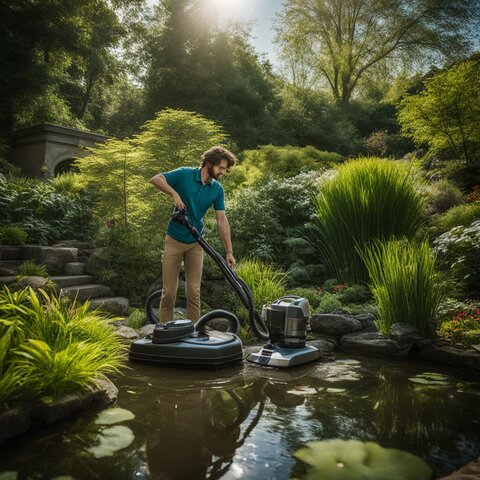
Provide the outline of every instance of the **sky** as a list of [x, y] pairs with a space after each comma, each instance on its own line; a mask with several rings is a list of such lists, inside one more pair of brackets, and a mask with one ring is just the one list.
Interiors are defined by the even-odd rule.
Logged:
[[[275, 33], [273, 29], [275, 14], [280, 12], [282, 8], [283, 0], [207, 0], [210, 4], [210, 8], [219, 15], [220, 19], [237, 21], [240, 20], [254, 23], [251, 33], [251, 42], [258, 54], [265, 54], [267, 59], [271, 62], [273, 66], [278, 66], [279, 62], [275, 53], [275, 48], [273, 44], [273, 40]], [[147, 0], [147, 3], [152, 6], [156, 3], [156, 0]]]

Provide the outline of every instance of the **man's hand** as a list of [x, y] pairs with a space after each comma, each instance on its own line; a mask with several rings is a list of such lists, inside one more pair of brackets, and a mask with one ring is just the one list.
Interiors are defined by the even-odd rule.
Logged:
[[173, 202], [175, 206], [178, 210], [182, 210], [186, 208], [184, 203], [181, 198], [177, 193], [176, 193], [172, 195], [173, 199]]
[[231, 252], [227, 252], [226, 257], [226, 261], [230, 268], [234, 269], [236, 266], [236, 261], [232, 253]]

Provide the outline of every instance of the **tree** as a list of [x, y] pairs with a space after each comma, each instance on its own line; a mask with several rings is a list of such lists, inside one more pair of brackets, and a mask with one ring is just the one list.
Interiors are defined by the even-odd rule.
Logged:
[[[311, 70], [325, 81], [337, 103], [347, 108], [355, 91], [367, 73], [387, 63], [392, 67], [400, 60], [419, 60], [428, 56], [438, 59], [461, 55], [468, 51], [468, 35], [479, 21], [479, 4], [474, 0], [413, 0], [409, 2], [366, 0], [287, 0], [277, 28], [277, 41], [284, 52], [284, 58], [289, 60], [293, 69], [298, 68], [303, 72]], [[300, 57], [294, 52], [303, 52]]]
[[458, 159], [470, 166], [480, 166], [480, 84], [478, 80], [480, 75], [480, 60], [463, 62], [426, 80], [424, 91], [416, 95], [407, 96], [400, 104], [398, 117], [401, 124], [403, 133], [414, 140], [418, 144], [427, 144], [433, 153], [437, 153], [443, 150], [448, 150]]
[[163, 108], [185, 109], [198, 112], [220, 123], [240, 147], [254, 147], [260, 143], [270, 141], [275, 129], [275, 114], [279, 103], [274, 92], [274, 78], [269, 63], [259, 58], [248, 41], [248, 34], [240, 28], [230, 25], [221, 29], [206, 12], [205, 0], [162, 0], [157, 7], [155, 17], [150, 25], [145, 43], [146, 55], [145, 96], [146, 112], [149, 117]]

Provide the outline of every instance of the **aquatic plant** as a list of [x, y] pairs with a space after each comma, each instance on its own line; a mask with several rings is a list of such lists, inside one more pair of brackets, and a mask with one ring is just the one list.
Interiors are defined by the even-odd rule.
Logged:
[[337, 480], [355, 480], [359, 479], [378, 480], [427, 480], [432, 477], [433, 471], [422, 459], [412, 454], [400, 450], [383, 448], [376, 443], [353, 440], [341, 440], [337, 439], [332, 440], [308, 442], [305, 447], [295, 452], [294, 456], [311, 467], [303, 478], [307, 480], [318, 480], [322, 479]]
[[385, 335], [389, 333], [391, 325], [395, 323], [407, 323], [416, 327], [422, 336], [429, 337], [434, 333], [434, 319], [442, 297], [442, 292], [435, 266], [435, 258], [427, 242], [419, 243], [411, 243], [404, 239], [378, 243], [366, 250], [363, 256], [371, 279], [370, 287], [378, 305], [379, 317], [375, 322], [380, 332]]
[[320, 191], [314, 200], [320, 237], [319, 250], [325, 258], [327, 271], [340, 280], [356, 283], [368, 281], [368, 273], [361, 255], [362, 251], [376, 241], [403, 237], [412, 238], [419, 226], [423, 207], [423, 200], [415, 187], [408, 168], [397, 163], [376, 158], [354, 160], [340, 166], [335, 177], [322, 183]]
[[0, 401], [32, 399], [50, 395], [56, 396], [79, 388], [84, 389], [93, 384], [95, 379], [119, 371], [124, 357], [125, 349], [106, 317], [98, 311], [90, 311], [88, 302], [82, 304], [64, 297], [58, 298], [41, 290], [35, 291], [30, 288], [14, 292], [5, 287], [0, 293]]

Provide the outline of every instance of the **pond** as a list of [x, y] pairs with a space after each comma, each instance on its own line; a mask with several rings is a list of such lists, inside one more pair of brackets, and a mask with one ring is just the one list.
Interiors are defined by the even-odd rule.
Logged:
[[[98, 412], [92, 412], [77, 419], [11, 440], [0, 448], [0, 472], [18, 471], [18, 479], [50, 479], [64, 475], [78, 480], [99, 478], [130, 479], [286, 479], [303, 474], [303, 466], [291, 455], [308, 441], [338, 438], [379, 442], [382, 447], [397, 448], [419, 455], [433, 468], [438, 478], [480, 456], [480, 420], [478, 414], [480, 384], [462, 377], [460, 372], [426, 364], [349, 356], [344, 355], [329, 363], [317, 363], [286, 371], [272, 370], [246, 365], [211, 371], [184, 370], [136, 364], [115, 382], [120, 390], [116, 407], [131, 411], [114, 423], [99, 419]], [[106, 445], [107, 434], [117, 442], [117, 447]], [[115, 451], [124, 441], [128, 447]]]

